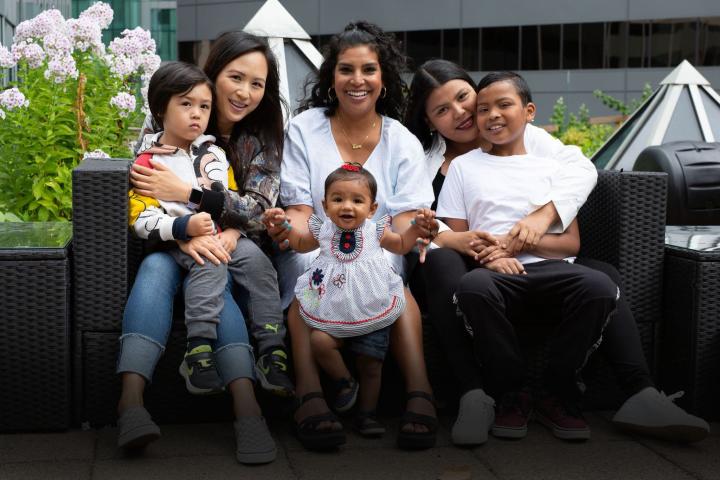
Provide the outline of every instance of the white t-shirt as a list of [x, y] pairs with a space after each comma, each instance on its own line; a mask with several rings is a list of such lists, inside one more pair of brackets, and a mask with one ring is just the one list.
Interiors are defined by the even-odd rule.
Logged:
[[[334, 170], [344, 164], [331, 131], [330, 119], [326, 116], [324, 108], [313, 108], [291, 118], [285, 140], [281, 170], [281, 182], [280, 201], [283, 206], [306, 205], [313, 207], [314, 213], [322, 219], [326, 218], [322, 205], [325, 179]], [[373, 219], [377, 220], [385, 214], [392, 216], [419, 208], [429, 208], [434, 198], [431, 183], [425, 172], [424, 154], [420, 141], [400, 123], [388, 117], [382, 117], [381, 135], [380, 140], [363, 167], [373, 174], [378, 185], [377, 198], [378, 208]], [[386, 253], [397, 273], [402, 273], [402, 256]]]
[[[579, 147], [571, 145], [566, 145], [543, 129], [527, 123], [524, 134], [524, 144], [527, 153], [535, 156], [554, 159], [560, 162], [563, 167], [556, 171], [556, 175], [552, 180], [552, 191], [548, 201], [552, 201], [558, 213], [562, 225], [565, 230], [576, 216], [578, 211], [594, 188], [597, 180], [597, 171], [593, 163], [585, 157]], [[429, 150], [425, 152], [426, 156], [427, 174], [432, 183], [443, 162], [446, 149], [446, 142], [442, 136], [437, 135]], [[543, 205], [535, 205], [536, 209]], [[441, 231], [446, 229], [441, 226]]]
[[[497, 235], [505, 235], [516, 222], [550, 200], [554, 179], [561, 164], [558, 160], [528, 154], [499, 157], [475, 150], [454, 159], [450, 166], [439, 197], [437, 212], [438, 217], [468, 220], [469, 230], [482, 230]], [[522, 264], [541, 261], [546, 259], [522, 252], [516, 257]], [[560, 226], [554, 226], [548, 233], [558, 233], [562, 231]]]

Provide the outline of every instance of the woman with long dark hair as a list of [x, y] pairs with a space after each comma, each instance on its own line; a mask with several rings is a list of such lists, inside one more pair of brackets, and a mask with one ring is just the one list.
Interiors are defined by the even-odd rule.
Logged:
[[[485, 393], [481, 372], [462, 318], [457, 316], [454, 296], [462, 276], [468, 271], [466, 259], [482, 253], [495, 239], [484, 232], [454, 232], [441, 225], [441, 232], [436, 241], [442, 248], [431, 250], [421, 270], [427, 286], [427, 306], [434, 333], [447, 357], [450, 370], [462, 393], [458, 417], [452, 429], [452, 441], [457, 444], [478, 444], [486, 442], [488, 431], [494, 428], [493, 399]], [[420, 140], [425, 150], [427, 172], [432, 181], [436, 200], [442, 187], [449, 166], [455, 158], [478, 148], [487, 151], [492, 146], [483, 139], [476, 126], [476, 85], [467, 72], [459, 66], [446, 60], [430, 60], [419, 67], [413, 76], [404, 123]], [[628, 429], [677, 441], [696, 441], [707, 435], [707, 422], [686, 413], [655, 388], [644, 357], [636, 324], [622, 290], [620, 274], [609, 264], [581, 257], [575, 262], [605, 273], [620, 287], [621, 293], [615, 314], [605, 329], [599, 351], [609, 362], [627, 399], [614, 419], [617, 424]], [[538, 209], [520, 221], [510, 233], [523, 242], [535, 244], [556, 221], [564, 227], [574, 218], [594, 186], [597, 173], [593, 164], [585, 158], [577, 147], [564, 145], [539, 127], [526, 125], [523, 144], [529, 154], [558, 160], [562, 166], [554, 175], [549, 198], [539, 201]], [[516, 402], [508, 402], [498, 399], [497, 411], [502, 417], [520, 407]]]
[[[237, 184], [237, 191], [194, 190], [161, 164], [151, 169], [135, 165], [131, 174], [135, 192], [161, 200], [193, 203], [199, 209], [221, 219], [220, 224], [236, 226], [222, 231], [236, 243], [241, 241], [247, 254], [244, 265], [249, 277], [244, 288], [248, 290], [253, 333], [261, 351], [258, 372], [262, 373], [263, 387], [268, 380], [291, 393], [293, 388], [286, 374], [283, 323], [275, 272], [269, 259], [262, 250], [264, 228], [260, 221], [262, 211], [275, 205], [279, 191], [279, 170], [283, 139], [283, 115], [276, 61], [266, 42], [258, 37], [242, 32], [223, 33], [214, 44], [203, 70], [215, 84], [216, 98], [208, 131], [226, 152], [233, 174], [228, 184]], [[157, 252], [144, 257], [125, 308], [117, 372], [122, 376], [122, 392], [118, 406], [120, 447], [142, 447], [159, 437], [160, 432], [143, 406], [143, 392], [163, 351], [171, 328], [173, 299], [182, 282], [180, 269], [167, 253]], [[233, 397], [238, 461], [245, 463], [264, 463], [275, 459], [276, 449], [254, 395], [255, 366], [245, 321], [228, 285], [211, 358], [197, 368], [205, 368], [214, 363], [226, 389]], [[179, 248], [199, 262], [228, 262], [227, 237], [205, 235], [178, 242]], [[252, 287], [266, 297], [266, 301], [253, 300]], [[255, 327], [260, 321], [273, 327], [266, 330]]]

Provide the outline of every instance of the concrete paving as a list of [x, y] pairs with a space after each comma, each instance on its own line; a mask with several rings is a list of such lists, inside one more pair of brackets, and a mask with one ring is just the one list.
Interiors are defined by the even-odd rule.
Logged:
[[649, 480], [720, 480], [720, 422], [713, 423], [711, 436], [695, 445], [683, 446], [641, 437], [631, 437], [617, 431], [610, 424], [606, 413], [588, 413], [588, 419], [592, 428], [592, 439], [584, 443], [568, 443], [555, 439], [542, 425], [531, 423], [527, 437], [519, 441], [503, 441], [491, 437], [485, 445], [474, 448], [457, 448], [451, 445], [449, 431], [453, 419], [442, 415], [437, 447], [426, 451], [412, 452], [398, 450], [394, 446], [397, 429], [397, 419], [387, 419], [388, 433], [382, 439], [365, 439], [349, 431], [347, 444], [336, 452], [322, 453], [305, 451], [291, 433], [289, 423], [275, 420], [270, 423], [279, 448], [276, 461], [268, 465], [248, 467], [237, 463], [234, 456], [234, 433], [230, 423], [161, 426], [163, 437], [149, 446], [142, 455], [129, 456], [115, 446], [117, 432], [115, 428], [57, 433], [0, 434], [0, 479], [140, 480], [145, 479], [173, 480], [228, 479], [340, 479], [347, 480], [371, 478], [465, 480], [567, 479], [590, 480], [618, 479]]

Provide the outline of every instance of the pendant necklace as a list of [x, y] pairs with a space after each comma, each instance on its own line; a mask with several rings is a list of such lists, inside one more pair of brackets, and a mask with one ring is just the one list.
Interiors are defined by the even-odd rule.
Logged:
[[363, 144], [368, 140], [369, 136], [374, 130], [377, 123], [377, 119], [373, 120], [370, 130], [361, 143], [356, 143], [352, 142], [345, 129], [341, 117], [338, 111], [338, 122], [341, 130], [347, 141], [350, 143], [352, 150], [357, 150], [363, 148]]

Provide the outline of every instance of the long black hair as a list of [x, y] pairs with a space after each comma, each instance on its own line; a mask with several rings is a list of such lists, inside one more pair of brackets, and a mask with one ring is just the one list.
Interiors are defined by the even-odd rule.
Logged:
[[282, 154], [284, 135], [283, 110], [288, 108], [280, 95], [279, 84], [279, 74], [277, 61], [269, 46], [265, 40], [255, 35], [240, 31], [232, 31], [221, 34], [212, 45], [203, 70], [212, 81], [216, 82], [219, 74], [230, 62], [243, 55], [253, 52], [261, 52], [267, 61], [268, 71], [263, 98], [255, 110], [234, 125], [229, 140], [222, 139], [217, 124], [217, 116], [213, 115], [208, 127], [208, 132], [216, 136], [219, 144], [228, 154], [228, 160], [233, 168], [239, 186], [244, 183], [244, 174], [251, 159], [241, 149], [238, 142], [242, 134], [247, 133], [255, 136], [260, 142], [267, 160], [266, 166], [274, 171], [279, 171]]
[[393, 35], [385, 32], [378, 26], [365, 21], [351, 22], [344, 28], [343, 32], [333, 36], [324, 50], [324, 60], [315, 76], [306, 87], [310, 89], [310, 97], [301, 102], [298, 112], [317, 107], [326, 107], [326, 116], [333, 116], [338, 106], [337, 97], [328, 95], [328, 90], [332, 87], [336, 65], [339, 54], [348, 48], [361, 45], [365, 45], [371, 48], [378, 56], [385, 93], [378, 98], [375, 107], [377, 113], [399, 120], [401, 119], [404, 96], [406, 85], [401, 76], [406, 64], [406, 58], [402, 53]]
[[476, 89], [475, 83], [468, 73], [460, 66], [450, 61], [439, 59], [425, 61], [415, 72], [411, 84], [404, 119], [405, 126], [419, 139], [425, 150], [430, 148], [433, 140], [426, 114], [426, 102], [433, 90], [443, 85], [449, 81], [459, 79], [467, 82], [474, 91]]

